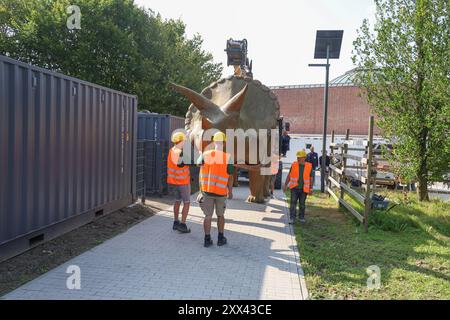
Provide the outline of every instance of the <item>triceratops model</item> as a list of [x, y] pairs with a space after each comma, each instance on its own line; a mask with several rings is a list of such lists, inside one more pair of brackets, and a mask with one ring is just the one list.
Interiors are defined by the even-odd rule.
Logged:
[[[244, 129], [242, 130], [255, 129], [257, 133], [261, 129], [266, 129], [267, 135], [267, 149], [269, 153], [278, 152], [271, 149], [271, 129], [276, 129], [280, 113], [277, 99], [271, 90], [256, 80], [249, 78], [234, 75], [213, 83], [199, 94], [187, 88], [173, 84], [176, 91], [184, 95], [192, 102], [186, 115], [185, 128], [189, 134], [190, 140], [199, 150], [203, 150], [209, 142], [203, 140], [203, 132], [208, 129], [217, 129], [225, 133], [227, 129]], [[264, 197], [268, 195], [269, 175], [261, 175], [261, 169], [249, 170], [250, 188], [250, 195], [246, 201], [264, 203]], [[251, 165], [255, 164], [248, 162], [250, 142], [247, 138], [245, 149], [245, 161]], [[235, 162], [237, 161], [236, 146], [234, 151], [226, 150], [234, 155]], [[256, 164], [262, 165], [258, 154]]]

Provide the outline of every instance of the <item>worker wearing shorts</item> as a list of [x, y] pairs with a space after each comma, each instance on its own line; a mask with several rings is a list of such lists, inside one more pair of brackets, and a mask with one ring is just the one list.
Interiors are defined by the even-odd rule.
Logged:
[[[177, 230], [182, 233], [189, 233], [190, 229], [186, 226], [186, 221], [190, 206], [190, 171], [188, 166], [183, 162], [183, 145], [187, 137], [182, 132], [175, 132], [172, 137], [172, 141], [174, 145], [169, 151], [167, 162], [167, 183], [171, 186], [175, 193], [175, 200], [173, 208], [174, 215], [173, 230]], [[179, 214], [181, 203], [183, 201], [183, 207], [181, 215], [181, 221], [179, 221]]]
[[214, 149], [205, 151], [199, 158], [197, 162], [201, 167], [200, 174], [200, 192], [197, 198], [199, 205], [205, 216], [203, 225], [205, 234], [204, 245], [206, 248], [213, 244], [211, 237], [211, 223], [213, 214], [215, 210], [217, 216], [218, 238], [217, 246], [223, 246], [228, 242], [224, 234], [225, 220], [224, 215], [226, 207], [226, 201], [227, 197], [232, 198], [232, 187], [234, 167], [230, 162], [230, 155], [222, 151], [224, 141], [226, 141], [225, 133], [219, 132], [214, 135], [213, 139], [215, 147]]

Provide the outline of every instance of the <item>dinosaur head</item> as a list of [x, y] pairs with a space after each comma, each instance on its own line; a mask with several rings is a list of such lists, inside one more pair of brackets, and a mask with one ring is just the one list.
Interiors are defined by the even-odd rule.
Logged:
[[[267, 144], [270, 140], [270, 130], [276, 128], [279, 115], [279, 106], [276, 96], [265, 86], [258, 81], [247, 77], [232, 76], [217, 80], [202, 90], [201, 94], [173, 83], [172, 88], [185, 96], [192, 102], [186, 114], [185, 125], [189, 140], [196, 150], [203, 151], [211, 142], [212, 132], [207, 132], [208, 129], [215, 129], [226, 133], [228, 129], [240, 130], [246, 137], [237, 137], [233, 140], [229, 139], [228, 142], [234, 142], [234, 150], [226, 150], [233, 155], [235, 160], [242, 160], [245, 156], [237, 152], [237, 148], [244, 148], [246, 162], [250, 163], [253, 153], [249, 152], [255, 145], [260, 151], [261, 130], [268, 130]], [[256, 156], [259, 160], [259, 150]], [[272, 147], [268, 145], [267, 150]]]
[[198, 111], [197, 117], [198, 121], [192, 121], [187, 129], [189, 133], [190, 141], [200, 150], [202, 150], [210, 143], [202, 140], [204, 130], [215, 129], [225, 132], [229, 128], [237, 128], [239, 121], [242, 106], [244, 103], [246, 94], [248, 90], [248, 86], [247, 84], [236, 94], [221, 105], [215, 103], [203, 95], [196, 92], [188, 88], [172, 83], [171, 84], [172, 88], [186, 97]]
[[214, 128], [220, 130], [225, 130], [226, 128], [235, 127], [239, 119], [240, 111], [243, 104], [249, 86], [247, 85], [223, 105], [219, 106], [204, 96], [188, 88], [172, 83], [171, 84], [172, 88], [179, 93], [187, 97], [194, 106], [199, 110], [202, 117], [202, 129], [206, 130], [207, 129]]

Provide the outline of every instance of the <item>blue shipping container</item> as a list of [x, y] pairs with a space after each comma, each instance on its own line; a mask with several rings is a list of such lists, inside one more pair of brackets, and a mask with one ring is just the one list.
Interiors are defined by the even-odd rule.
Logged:
[[172, 132], [177, 129], [184, 128], [185, 120], [184, 118], [174, 116], [166, 114], [158, 114], [154, 113], [138, 112], [138, 140], [170, 141], [171, 136]]

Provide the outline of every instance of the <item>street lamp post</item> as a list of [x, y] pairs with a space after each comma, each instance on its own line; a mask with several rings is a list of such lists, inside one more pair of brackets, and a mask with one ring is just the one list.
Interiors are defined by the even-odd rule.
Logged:
[[327, 123], [328, 113], [328, 102], [329, 80], [329, 70], [330, 68], [329, 59], [339, 59], [343, 35], [343, 30], [338, 30], [334, 31], [317, 31], [315, 51], [314, 59], [326, 59], [326, 64], [309, 64], [310, 67], [326, 67], [326, 75], [324, 95], [324, 103], [323, 126], [322, 160], [321, 165], [321, 192], [325, 193], [326, 153]]

